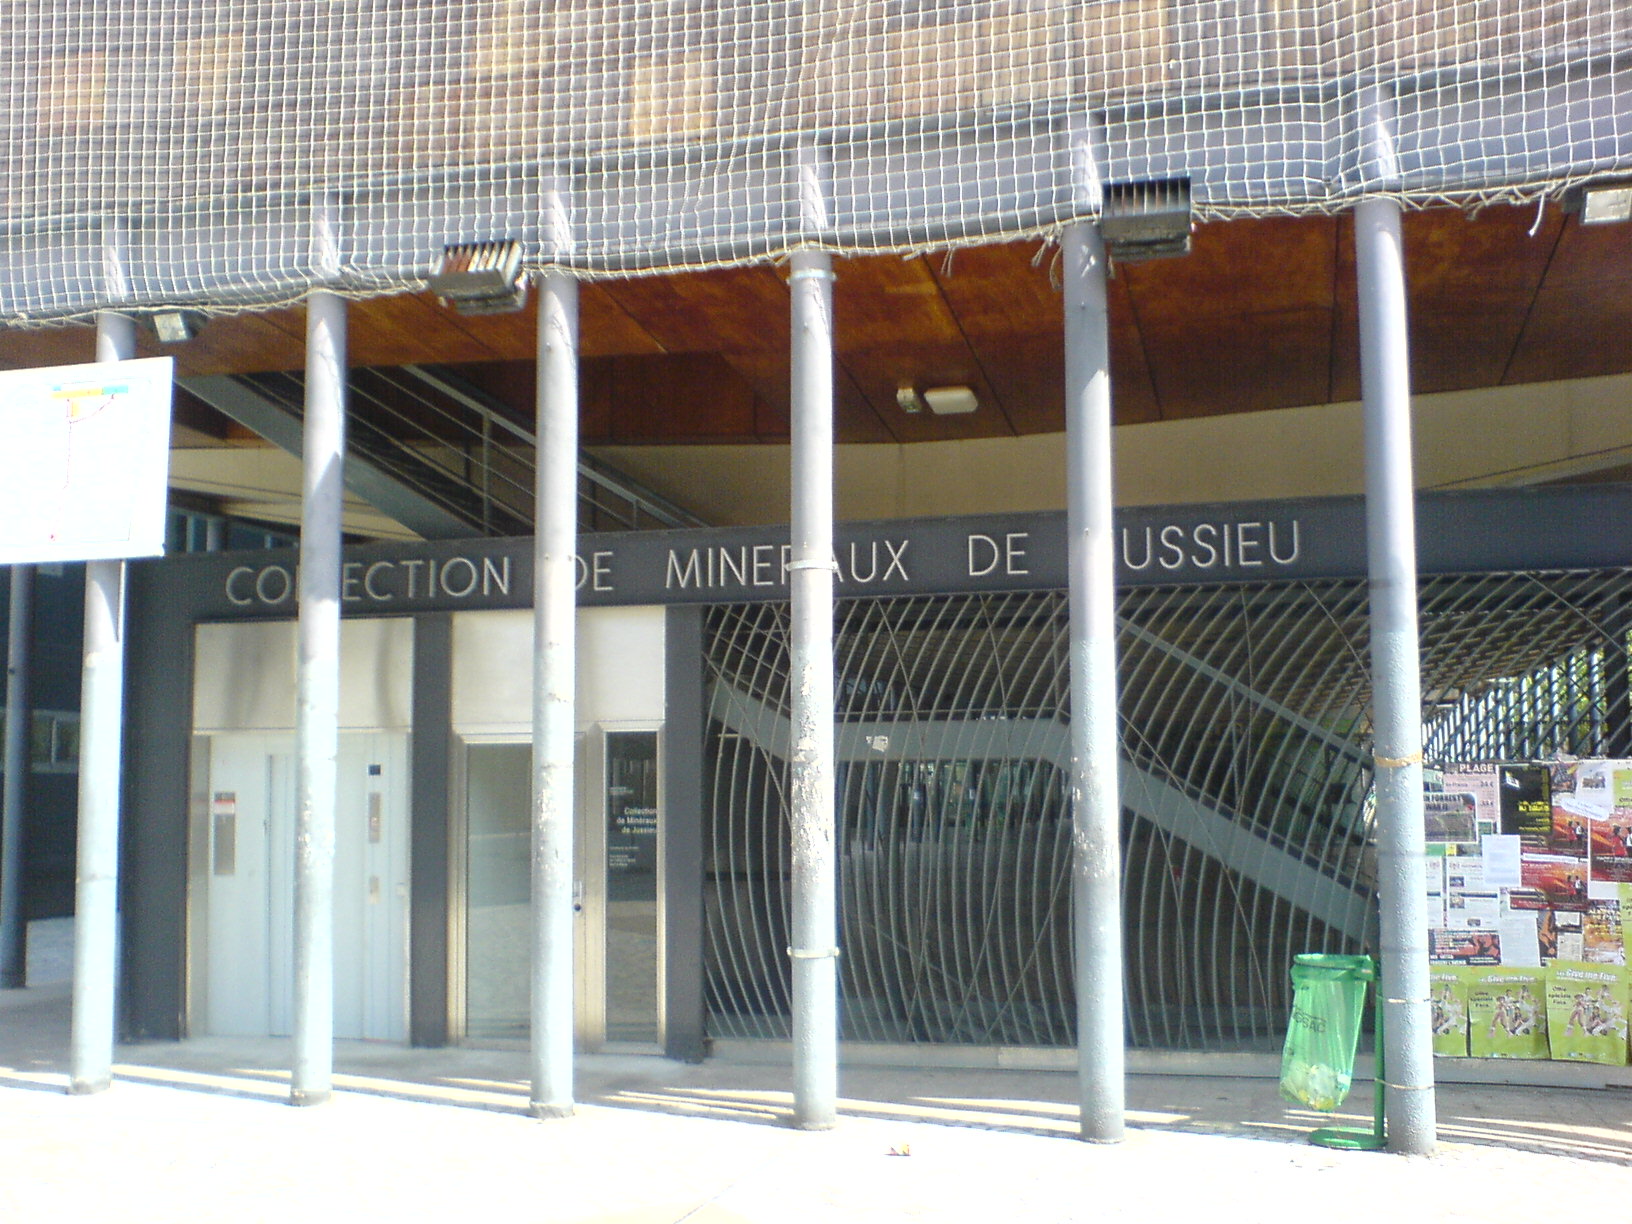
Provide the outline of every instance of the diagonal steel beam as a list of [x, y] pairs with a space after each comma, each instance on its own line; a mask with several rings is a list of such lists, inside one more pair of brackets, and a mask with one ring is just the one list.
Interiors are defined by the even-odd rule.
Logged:
[[[1370, 895], [1362, 886], [1330, 876], [1264, 837], [1251, 826], [1201, 802], [1123, 755], [1119, 761], [1121, 805], [1358, 943], [1368, 939], [1372, 923]], [[1030, 759], [1048, 761], [1069, 776], [1068, 727], [1053, 719], [845, 722], [838, 725], [837, 757], [838, 761]], [[717, 678], [711, 685], [709, 715], [762, 750], [786, 760], [792, 737], [790, 720], [768, 704]]]
[[1136, 624], [1124, 617], [1118, 617], [1118, 629], [1140, 642], [1175, 660], [1191, 671], [1203, 676], [1277, 718], [1296, 727], [1345, 758], [1370, 767], [1369, 755], [1357, 745], [1341, 737], [1327, 728], [1245, 684], [1238, 679], [1210, 665], [1159, 635]]
[[[345, 464], [344, 479], [346, 489], [424, 539], [464, 539], [478, 533], [480, 529], [370, 461], [366, 456], [350, 453]], [[302, 454], [302, 423], [300, 417], [254, 387], [232, 376], [200, 376], [178, 379], [179, 385], [244, 427], [296, 457]]]

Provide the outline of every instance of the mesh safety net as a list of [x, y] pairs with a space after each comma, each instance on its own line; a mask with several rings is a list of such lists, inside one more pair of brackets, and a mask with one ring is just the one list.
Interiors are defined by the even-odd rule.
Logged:
[[143, 0], [7, 0], [0, 16], [0, 321], [64, 318], [113, 304], [238, 309], [294, 300], [315, 284], [361, 295], [421, 287], [446, 242], [519, 240], [528, 264], [609, 276], [761, 260], [804, 245], [846, 252], [921, 250], [1040, 234], [1098, 211], [1103, 184], [1188, 175], [1198, 216], [1335, 211], [1380, 192], [1412, 202], [1525, 200], [1632, 165], [1632, 0]]

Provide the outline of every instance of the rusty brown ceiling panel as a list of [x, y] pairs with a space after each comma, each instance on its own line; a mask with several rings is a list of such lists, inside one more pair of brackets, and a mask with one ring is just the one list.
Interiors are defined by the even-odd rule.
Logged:
[[1525, 383], [1626, 373], [1632, 370], [1632, 279], [1591, 285], [1545, 286], [1535, 300], [1508, 367], [1506, 383]]
[[1332, 322], [1330, 309], [1304, 308], [1288, 310], [1221, 315], [1191, 320], [1171, 319], [1143, 325], [1141, 331], [1163, 419], [1172, 419], [1274, 409], [1327, 402], [1330, 382], [1329, 350]]
[[[1352, 219], [1247, 219], [1199, 226], [1189, 257], [1116, 267], [1110, 287], [1115, 408], [1120, 423], [1346, 400], [1359, 397]], [[993, 245], [930, 258], [875, 257], [837, 261], [836, 437], [846, 442], [894, 442], [1058, 431], [1063, 425], [1062, 302], [1050, 275], [1054, 249], [1024, 243]], [[1447, 209], [1409, 213], [1404, 220], [1416, 391], [1428, 392], [1632, 372], [1632, 225], [1585, 227], [1550, 204], [1538, 218], [1535, 208], [1489, 207], [1473, 217]], [[760, 267], [583, 284], [580, 296], [585, 438], [619, 442], [781, 440], [787, 436], [789, 306], [783, 268]], [[351, 353], [354, 364], [449, 363], [530, 420], [537, 315], [457, 316], [423, 293], [360, 303], [351, 312]], [[162, 348], [142, 332], [139, 352], [172, 354], [182, 375], [299, 370], [304, 362], [304, 313], [286, 310], [211, 319], [192, 342]], [[94, 355], [94, 331], [84, 326], [0, 332], [0, 368], [82, 362]], [[901, 383], [971, 386], [982, 403], [966, 418], [904, 414], [894, 399]]]

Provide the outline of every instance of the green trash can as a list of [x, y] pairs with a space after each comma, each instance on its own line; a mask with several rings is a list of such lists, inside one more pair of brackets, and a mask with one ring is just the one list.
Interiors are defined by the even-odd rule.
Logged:
[[1280, 1086], [1284, 1099], [1329, 1113], [1341, 1107], [1351, 1088], [1358, 1038], [1364, 1011], [1367, 984], [1377, 978], [1373, 958], [1364, 955], [1302, 954], [1296, 956], [1291, 972], [1294, 989], [1292, 1012], [1284, 1047]]

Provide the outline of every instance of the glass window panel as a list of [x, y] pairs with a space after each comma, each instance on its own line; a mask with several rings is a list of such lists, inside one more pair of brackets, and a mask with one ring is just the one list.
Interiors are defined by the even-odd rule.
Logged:
[[466, 993], [466, 1036], [474, 1039], [526, 1038], [529, 1029], [530, 935], [530, 870], [531, 744], [472, 744], [467, 751]]

